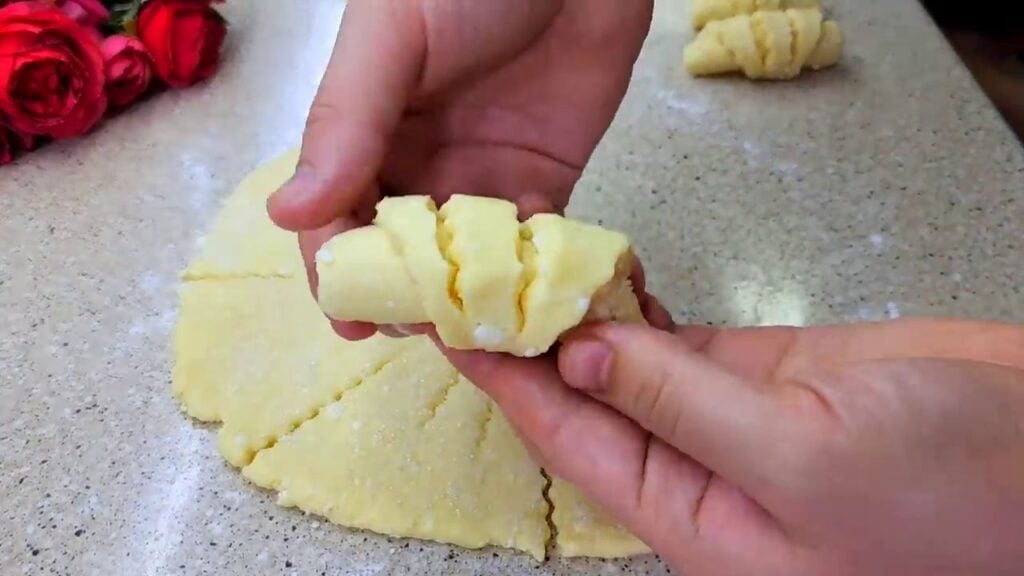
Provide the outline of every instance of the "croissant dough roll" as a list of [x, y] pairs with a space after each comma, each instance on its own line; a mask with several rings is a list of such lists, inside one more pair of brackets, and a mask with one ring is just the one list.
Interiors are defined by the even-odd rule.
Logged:
[[727, 19], [739, 15], [752, 13], [756, 11], [810, 8], [821, 9], [820, 0], [694, 0], [692, 8], [693, 28], [699, 30], [711, 21]]
[[320, 306], [327, 315], [337, 320], [392, 324], [434, 323], [441, 339], [452, 348], [487, 350], [531, 357], [547, 351], [562, 333], [586, 319], [643, 322], [643, 316], [629, 280], [633, 259], [628, 240], [623, 234], [550, 214], [538, 214], [520, 225], [514, 203], [498, 199], [455, 195], [439, 210], [428, 196], [387, 197], [378, 204], [374, 225], [345, 232], [330, 240], [317, 254]]
[[440, 210], [443, 237], [449, 258], [458, 267], [453, 296], [460, 299], [465, 317], [472, 319], [473, 325], [490, 327], [473, 335], [485, 344], [498, 344], [518, 332], [523, 320], [520, 313], [519, 296], [523, 288], [524, 268], [519, 256], [521, 241], [516, 205], [483, 197], [462, 196], [444, 204]]
[[795, 77], [805, 68], [817, 69], [833, 65], [838, 62], [843, 46], [843, 35], [835, 21], [824, 21], [819, 9], [790, 9], [785, 11], [775, 10], [759, 11], [709, 23], [684, 51], [684, 63], [689, 72], [697, 76], [737, 72], [741, 72], [751, 79], [787, 79]]

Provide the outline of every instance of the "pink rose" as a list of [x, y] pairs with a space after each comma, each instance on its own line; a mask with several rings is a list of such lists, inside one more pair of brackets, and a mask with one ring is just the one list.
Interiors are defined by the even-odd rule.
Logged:
[[58, 7], [78, 23], [91, 28], [97, 27], [109, 21], [110, 17], [108, 9], [102, 4], [100, 0], [57, 0]]
[[109, 102], [116, 107], [123, 107], [132, 103], [140, 97], [150, 85], [153, 69], [153, 62], [143, 43], [137, 38], [120, 35], [109, 36], [103, 43], [101, 49], [105, 64], [106, 82], [106, 91]]

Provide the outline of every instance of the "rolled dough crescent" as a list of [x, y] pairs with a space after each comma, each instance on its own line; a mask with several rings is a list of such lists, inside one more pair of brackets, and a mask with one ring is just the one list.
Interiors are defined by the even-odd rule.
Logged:
[[[174, 336], [173, 391], [189, 414], [200, 420], [223, 422], [217, 442], [224, 457], [254, 483], [278, 491], [278, 503], [324, 516], [337, 524], [398, 536], [430, 539], [471, 548], [493, 545], [522, 550], [541, 560], [552, 535], [547, 519], [550, 507], [544, 497], [546, 481], [494, 404], [462, 377], [425, 338], [396, 340], [380, 337], [355, 343], [336, 338], [309, 292], [293, 235], [275, 229], [265, 212], [265, 199], [293, 173], [297, 156], [293, 151], [271, 162], [251, 174], [227, 200], [199, 253], [184, 272], [180, 313]], [[612, 557], [647, 552], [643, 544], [600, 514], [573, 487], [555, 479], [550, 490], [556, 549], [564, 556]]]

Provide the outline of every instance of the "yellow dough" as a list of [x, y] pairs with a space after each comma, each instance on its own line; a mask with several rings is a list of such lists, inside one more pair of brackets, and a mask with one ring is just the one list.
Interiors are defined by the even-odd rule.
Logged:
[[784, 10], [794, 8], [821, 8], [820, 0], [693, 0], [692, 9], [693, 27], [698, 30], [702, 28], [711, 21], [720, 20], [743, 14], [748, 14], [761, 10]]
[[548, 494], [553, 506], [552, 521], [558, 528], [556, 543], [560, 555], [567, 557], [580, 556], [610, 558], [623, 557], [647, 553], [651, 550], [641, 541], [624, 529], [613, 522], [602, 512], [585, 498], [580, 491], [570, 484], [557, 478], [553, 478]]
[[[337, 338], [309, 291], [293, 237], [274, 228], [263, 209], [267, 197], [294, 169], [296, 157], [292, 153], [258, 170], [228, 199], [197, 259], [190, 264], [180, 291], [181, 307], [174, 333], [173, 391], [189, 414], [200, 420], [222, 422], [217, 444], [225, 459], [257, 485], [277, 491], [277, 503], [326, 517], [337, 524], [396, 536], [424, 538], [471, 548], [493, 545], [520, 550], [542, 560], [552, 535], [548, 515], [558, 533], [556, 547], [562, 555], [619, 556], [646, 552], [640, 543], [595, 511], [572, 487], [554, 479], [548, 495], [555, 504], [553, 512], [545, 499], [545, 479], [495, 405], [458, 373], [425, 337], [395, 340], [379, 336], [357, 343]], [[461, 280], [465, 308], [497, 325], [509, 326], [519, 322], [506, 307], [484, 301], [491, 288], [470, 276]], [[457, 233], [447, 245], [468, 271], [507, 251], [506, 237], [487, 238], [477, 246], [461, 244]], [[352, 254], [386, 253], [392, 236], [371, 226], [350, 237], [377, 248]], [[381, 281], [410, 274], [397, 251], [375, 265]], [[466, 214], [456, 205], [443, 211], [455, 227], [473, 229], [478, 208], [466, 204]], [[421, 311], [425, 302], [417, 291], [415, 299], [396, 294], [395, 309]], [[621, 313], [614, 285], [595, 297], [609, 302], [600, 314]], [[426, 275], [445, 270], [438, 266], [417, 272]], [[513, 272], [499, 277], [502, 290]], [[538, 306], [555, 296], [540, 294]], [[534, 232], [547, 238], [543, 223]]]
[[192, 416], [205, 421], [218, 420], [224, 423], [219, 433], [219, 448], [226, 459], [235, 466], [247, 465], [256, 451], [263, 449], [313, 415], [318, 408], [331, 401], [410, 347], [410, 342], [377, 337], [361, 342], [347, 342], [337, 337], [312, 300], [304, 277], [291, 279], [246, 278], [189, 282], [181, 288], [181, 313], [176, 329], [176, 362], [173, 381], [174, 389]]
[[279, 490], [279, 504], [295, 504], [340, 524], [403, 536], [428, 538], [472, 548], [493, 544], [525, 550], [542, 560], [549, 534], [546, 522], [547, 505], [542, 496], [544, 479], [502, 419], [496, 416], [489, 400], [447, 364], [429, 341], [419, 340], [417, 349], [391, 363], [274, 446], [260, 453], [243, 473], [259, 485]]
[[184, 279], [247, 277], [290, 277], [304, 275], [304, 264], [297, 248], [295, 235], [277, 228], [267, 217], [266, 202], [269, 195], [287, 180], [294, 171], [299, 156], [296, 150], [283, 155], [260, 167], [242, 181], [235, 193], [226, 199], [210, 233], [200, 241], [200, 252], [184, 271]]
[[641, 312], [628, 280], [633, 261], [628, 240], [623, 234], [550, 214], [538, 214], [520, 225], [514, 204], [505, 200], [455, 195], [439, 209], [425, 196], [388, 197], [379, 204], [374, 225], [344, 233], [329, 241], [317, 254], [320, 305], [327, 315], [335, 319], [386, 324], [434, 323], [444, 343], [455, 348], [506, 352], [521, 356], [533, 356], [546, 352], [562, 333], [587, 319], [642, 321]]
[[843, 36], [836, 22], [824, 20], [819, 9], [790, 9], [786, 10], [764, 10], [709, 22], [684, 51], [684, 63], [689, 72], [695, 75], [709, 75], [736, 72], [741, 72], [751, 79], [788, 79], [796, 77], [804, 68], [819, 69], [837, 64], [842, 52]]

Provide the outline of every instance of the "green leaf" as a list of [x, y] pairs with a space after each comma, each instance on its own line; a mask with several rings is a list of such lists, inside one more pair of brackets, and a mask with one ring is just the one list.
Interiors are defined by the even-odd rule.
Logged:
[[110, 5], [111, 19], [111, 24], [115, 32], [123, 32], [128, 24], [136, 19], [139, 11], [143, 3], [143, 0], [117, 0]]

